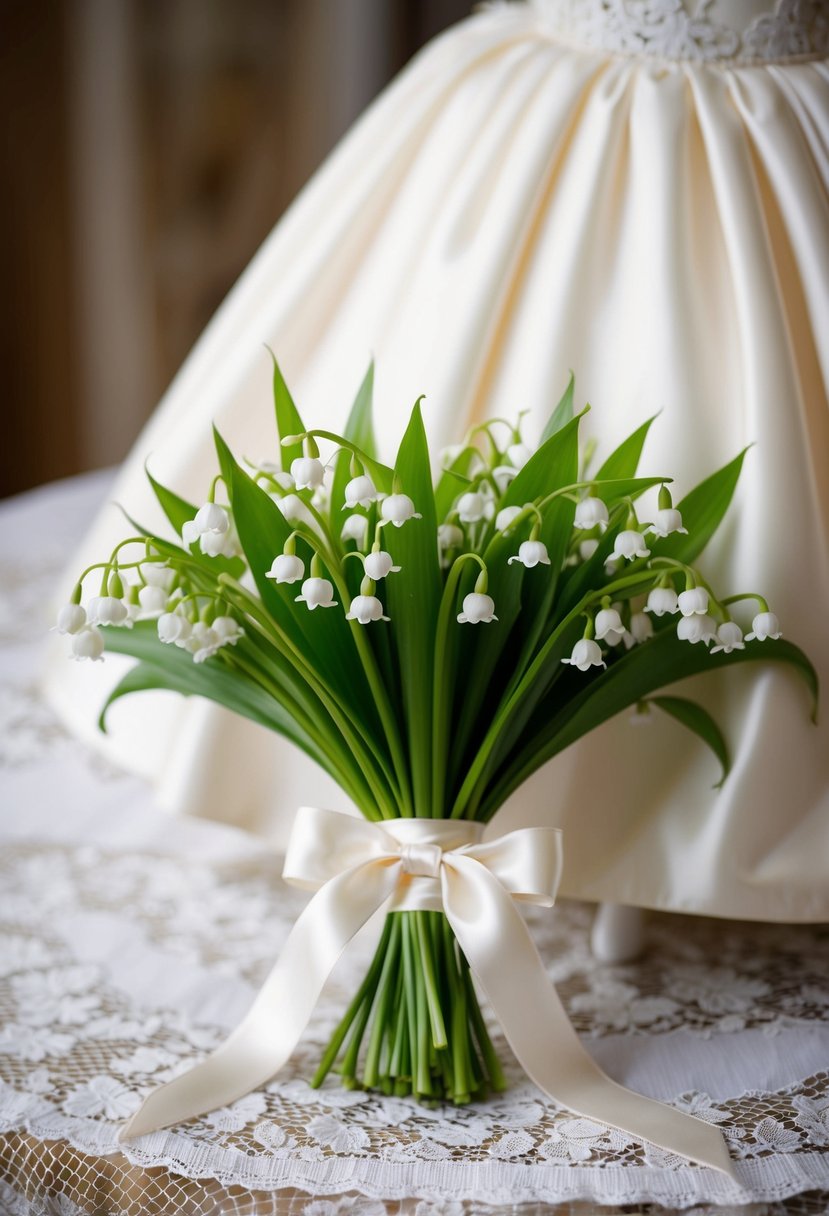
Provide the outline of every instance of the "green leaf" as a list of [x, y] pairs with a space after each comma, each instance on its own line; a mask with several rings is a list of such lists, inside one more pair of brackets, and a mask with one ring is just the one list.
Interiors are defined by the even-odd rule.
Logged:
[[653, 696], [646, 699], [645, 704], [653, 704], [697, 735], [711, 748], [722, 767], [722, 776], [713, 788], [721, 788], [730, 770], [730, 761], [726, 741], [716, 721], [702, 706], [688, 699], [674, 696]]
[[443, 523], [457, 497], [465, 491], [471, 480], [469, 475], [473, 462], [481, 456], [478, 450], [475, 446], [466, 446], [441, 473], [435, 491], [435, 501], [436, 517], [439, 523]]
[[[373, 430], [372, 415], [372, 400], [374, 377], [374, 365], [372, 361], [369, 366], [355, 398], [344, 431], [344, 437], [366, 452], [369, 457], [374, 458], [376, 454], [376, 447]], [[330, 499], [330, 515], [332, 527], [335, 536], [339, 536], [342, 525], [342, 510], [345, 499], [345, 487], [351, 478], [350, 467], [350, 455], [347, 450], [341, 449], [337, 455]]]
[[168, 520], [177, 534], [181, 534], [184, 523], [193, 519], [197, 512], [197, 507], [166, 488], [154, 478], [145, 464], [145, 473], [156, 496]]
[[748, 447], [732, 461], [697, 486], [678, 505], [688, 536], [676, 533], [665, 538], [655, 539], [650, 545], [652, 557], [665, 556], [690, 564], [699, 556], [719, 526], [733, 497]]
[[636, 473], [646, 437], [653, 422], [658, 415], [654, 415], [647, 420], [614, 450], [597, 472], [596, 480], [611, 480], [634, 477]]
[[571, 370], [568, 384], [560, 400], [543, 430], [540, 441], [543, 444], [565, 426], [573, 418], [573, 409], [575, 378]]
[[435, 633], [442, 588], [436, 538], [436, 518], [428, 449], [419, 400], [415, 405], [397, 455], [395, 474], [402, 492], [410, 496], [422, 518], [409, 520], [399, 528], [387, 524], [383, 530], [383, 544], [401, 570], [385, 579], [386, 610], [392, 622], [391, 636], [397, 652], [403, 695], [404, 715], [408, 740], [415, 814], [431, 816], [431, 723]]
[[745, 650], [713, 655], [701, 645], [692, 645], [677, 638], [674, 629], [666, 628], [652, 639], [611, 663], [607, 670], [596, 675], [568, 671], [556, 686], [557, 710], [544, 700], [534, 713], [535, 728], [529, 727], [525, 733], [526, 741], [520, 752], [511, 754], [485, 799], [485, 814], [490, 815], [528, 777], [545, 762], [602, 723], [663, 687], [690, 676], [746, 662], [765, 661], [783, 663], [791, 667], [805, 682], [813, 698], [813, 713], [817, 702], [818, 682], [814, 667], [801, 649], [785, 640], [770, 640], [747, 646]]
[[[561, 466], [561, 451], [573, 451], [571, 446], [575, 440], [582, 415], [573, 418], [542, 444], [509, 484], [501, 500], [501, 508], [511, 505], [522, 505], [575, 482], [578, 476], [577, 459], [575, 466], [569, 456], [566, 471]], [[566, 475], [569, 480], [561, 480]]]
[[[274, 354], [270, 351], [273, 362], [273, 392], [277, 430], [280, 440], [285, 437], [304, 433], [306, 429], [298, 412]], [[289, 471], [292, 461], [303, 456], [302, 442], [287, 446], [280, 445], [282, 470]]]

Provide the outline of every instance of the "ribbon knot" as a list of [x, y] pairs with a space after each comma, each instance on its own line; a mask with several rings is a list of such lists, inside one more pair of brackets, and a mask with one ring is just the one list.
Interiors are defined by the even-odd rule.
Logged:
[[549, 979], [515, 901], [551, 907], [562, 871], [561, 832], [551, 828], [525, 828], [483, 843], [483, 825], [469, 821], [410, 818], [373, 823], [343, 814], [303, 806], [297, 815], [282, 874], [289, 882], [316, 892], [295, 924], [276, 963], [245, 1018], [224, 1044], [198, 1065], [153, 1092], [121, 1132], [121, 1141], [229, 1104], [267, 1082], [287, 1062], [305, 1028], [327, 978], [348, 943], [377, 911], [438, 910], [444, 913], [520, 1064], [543, 1092], [576, 1113], [624, 1131], [734, 1176], [721, 1131], [708, 1123], [624, 1088], [607, 1077], [583, 1048]]
[[403, 845], [401, 849], [401, 859], [404, 872], [411, 876], [417, 877], [438, 878], [440, 873], [443, 851], [438, 844], [425, 844], [409, 843]]

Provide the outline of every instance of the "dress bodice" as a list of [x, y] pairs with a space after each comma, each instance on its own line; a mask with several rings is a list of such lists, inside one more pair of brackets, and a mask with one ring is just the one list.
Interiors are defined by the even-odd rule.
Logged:
[[546, 26], [568, 42], [613, 53], [651, 56], [673, 60], [726, 61], [744, 63], [823, 58], [829, 55], [829, 4], [821, 0], [642, 0], [528, 0]]

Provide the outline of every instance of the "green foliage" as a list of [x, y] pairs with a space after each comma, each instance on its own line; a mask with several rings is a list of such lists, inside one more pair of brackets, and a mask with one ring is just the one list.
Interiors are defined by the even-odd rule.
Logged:
[[[490, 818], [517, 787], [550, 758], [624, 709], [648, 701], [709, 745], [727, 775], [728, 745], [713, 717], [693, 701], [661, 690], [687, 677], [759, 659], [784, 665], [803, 679], [816, 702], [818, 682], [809, 659], [790, 641], [753, 642], [727, 656], [677, 639], [675, 617], [656, 621], [656, 636], [640, 645], [603, 649], [606, 667], [580, 671], [565, 662], [600, 606], [615, 603], [626, 613], [636, 610], [659, 577], [678, 589], [703, 576], [692, 565], [717, 530], [734, 495], [745, 452], [703, 482], [677, 504], [688, 532], [650, 541], [651, 556], [612, 566], [615, 539], [641, 496], [671, 478], [638, 474], [642, 452], [653, 418], [641, 423], [586, 482], [579, 480], [582, 463], [572, 375], [536, 450], [520, 471], [500, 482], [509, 455], [477, 427], [434, 486], [419, 400], [412, 411], [392, 470], [377, 459], [372, 422], [373, 365], [359, 387], [342, 437], [316, 428], [310, 434], [337, 447], [327, 503], [299, 490], [304, 517], [289, 524], [271, 494], [240, 465], [218, 431], [214, 433], [218, 467], [244, 558], [212, 557], [139, 528], [148, 555], [173, 567], [191, 620], [229, 614], [243, 625], [244, 636], [196, 664], [186, 650], [160, 642], [153, 622], [106, 631], [107, 648], [138, 659], [111, 695], [101, 716], [120, 697], [151, 688], [207, 697], [288, 738], [325, 768], [371, 819], [406, 815]], [[367, 590], [378, 597], [391, 623], [348, 621], [345, 610], [362, 588], [362, 559], [353, 542], [342, 542], [345, 487], [359, 464], [382, 494], [408, 494], [420, 517], [379, 527], [380, 503], [366, 509], [369, 551], [375, 538], [401, 568]], [[329, 579], [337, 607], [311, 610], [296, 601], [299, 583], [277, 583], [267, 572], [287, 545], [303, 563], [304, 575]], [[462, 552], [441, 563], [437, 526], [456, 519], [457, 500], [470, 489], [489, 495], [489, 515], [464, 525]], [[595, 553], [582, 560], [573, 518], [580, 495], [600, 497], [610, 512], [606, 531], [594, 531]], [[279, 436], [304, 435], [305, 427], [274, 359], [274, 402]], [[177, 535], [197, 509], [147, 474], [157, 499]], [[465, 595], [485, 588], [498, 618], [481, 624], [458, 624]], [[529, 569], [514, 559], [523, 540], [542, 541], [550, 562]], [[511, 529], [497, 532], [493, 518], [506, 506], [522, 511]], [[279, 448], [283, 469], [302, 453], [302, 441]], [[722, 620], [726, 611], [712, 598], [713, 612]]]

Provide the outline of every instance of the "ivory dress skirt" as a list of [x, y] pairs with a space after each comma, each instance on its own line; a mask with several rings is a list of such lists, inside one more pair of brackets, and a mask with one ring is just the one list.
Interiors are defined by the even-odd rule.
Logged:
[[[376, 359], [376, 424], [383, 455], [391, 455], [414, 399], [422, 392], [432, 444], [452, 443], [475, 420], [527, 410], [526, 438], [534, 439], [574, 368], [578, 401], [594, 406], [586, 422], [607, 449], [657, 410], [643, 467], [674, 475], [679, 496], [751, 442], [735, 504], [704, 566], [722, 588], [766, 593], [787, 637], [803, 646], [824, 677], [829, 673], [829, 104], [828, 23], [822, 5], [719, 0], [703, 6], [671, 0], [537, 0], [488, 7], [448, 31], [422, 51], [357, 123], [277, 226], [195, 347], [124, 466], [113, 496], [140, 520], [159, 521], [142, 469], [148, 453], [154, 475], [191, 498], [200, 499], [212, 474], [211, 421], [241, 453], [267, 458], [275, 452], [266, 343], [274, 349], [306, 419], [337, 429], [372, 353]], [[623, 714], [556, 759], [514, 796], [495, 826], [547, 821], [565, 829], [565, 895], [731, 917], [790, 921], [829, 919], [829, 712], [813, 727], [803, 686], [786, 673], [751, 666], [695, 682], [695, 693], [717, 714], [732, 747], [733, 771], [719, 792], [712, 756], [671, 721], [636, 727]], [[347, 805], [328, 779], [281, 740], [208, 704], [145, 693], [115, 706], [107, 749], [118, 761], [151, 776], [167, 806], [252, 827], [284, 840], [297, 804]], [[53, 655], [46, 678], [50, 699], [73, 729], [98, 742], [95, 715], [121, 664], [73, 664]], [[72, 562], [72, 574], [125, 534], [121, 514], [108, 505]]]

